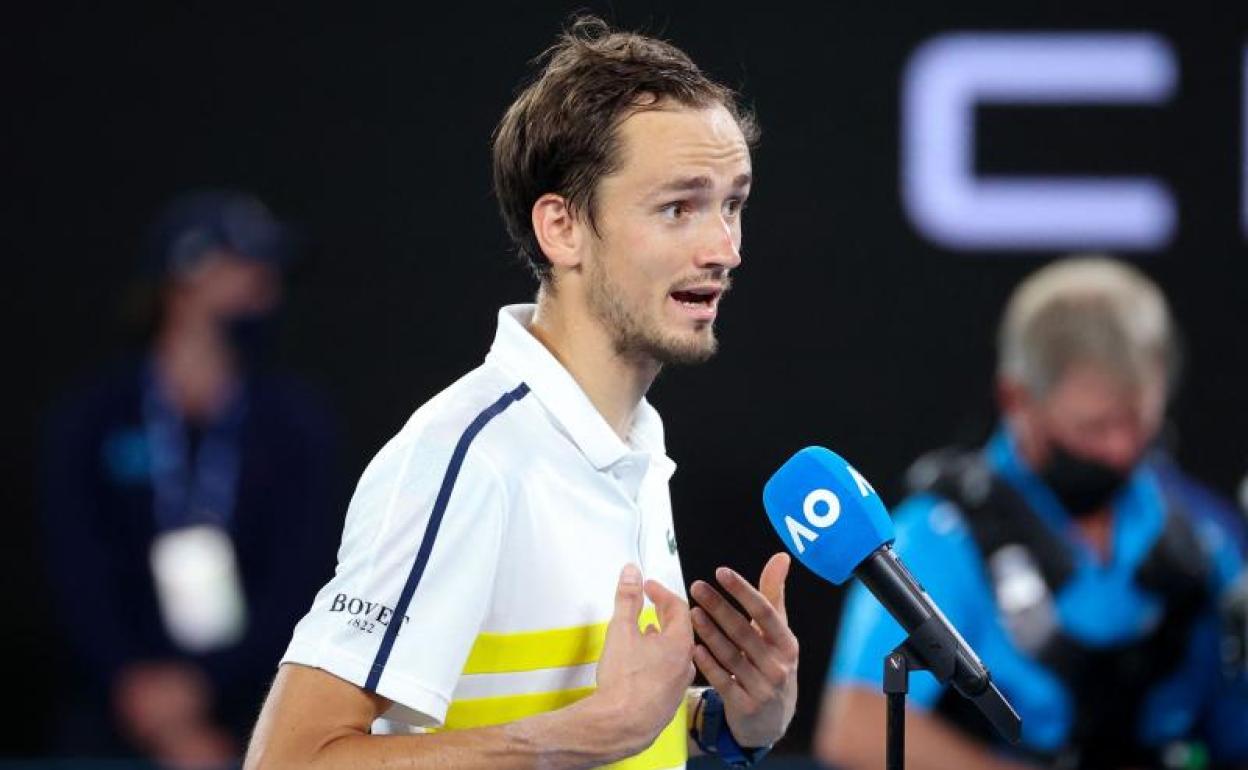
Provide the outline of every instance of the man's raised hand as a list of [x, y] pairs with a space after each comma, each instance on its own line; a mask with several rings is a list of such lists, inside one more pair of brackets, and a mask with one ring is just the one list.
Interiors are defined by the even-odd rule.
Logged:
[[788, 554], [778, 553], [771, 557], [763, 569], [757, 589], [736, 572], [723, 566], [716, 570], [716, 580], [745, 610], [749, 617], [743, 616], [710, 584], [697, 580], [690, 589], [697, 605], [691, 612], [692, 623], [701, 643], [694, 649], [694, 663], [724, 700], [726, 718], [737, 742], [746, 748], [771, 745], [783, 735], [795, 711], [797, 690], [798, 641], [788, 626], [783, 589], [790, 565]]
[[[629, 564], [622, 570], [617, 587], [613, 617], [608, 625], [604, 647], [597, 670], [598, 691], [594, 695], [615, 714], [629, 755], [645, 749], [672, 719], [695, 675], [692, 657], [694, 643], [688, 606], [682, 598], [655, 581], [646, 581], [643, 588], [641, 573], [635, 565]], [[639, 627], [639, 616], [644, 605], [643, 591], [654, 602], [661, 628], [649, 626], [643, 631]]]

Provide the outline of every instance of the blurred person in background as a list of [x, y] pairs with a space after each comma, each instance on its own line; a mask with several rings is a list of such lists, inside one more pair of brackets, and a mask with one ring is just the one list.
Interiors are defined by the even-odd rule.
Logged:
[[[1234, 535], [1168, 471], [1163, 483], [1152, 448], [1160, 430], [1176, 360], [1174, 330], [1160, 290], [1137, 269], [1107, 259], [1081, 258], [1057, 262], [1033, 274], [1011, 295], [1000, 330], [997, 392], [1003, 424], [980, 452], [940, 451], [917, 462], [907, 478], [915, 494], [895, 510], [896, 546], [916, 576], [979, 655], [1022, 718], [1022, 745], [1007, 751], [968, 704], [925, 672], [910, 677], [906, 759], [910, 768], [1111, 768], [1248, 766], [1248, 692], [1242, 667], [1227, 666], [1220, 653], [1227, 628], [1218, 603], [1242, 570]], [[814, 745], [819, 759], [843, 768], [879, 767], [885, 744], [885, 697], [881, 691], [883, 657], [904, 639], [902, 629], [860, 585], [847, 596]]]
[[327, 408], [307, 385], [264, 369], [266, 333], [282, 300], [284, 268], [292, 252], [292, 234], [254, 197], [239, 192], [207, 190], [185, 194], [170, 202], [151, 228], [147, 270], [154, 298], [146, 348], [78, 389], [53, 411], [41, 468], [46, 558], [76, 670], [59, 719], [59, 751], [81, 756], [140, 755], [173, 767], [209, 767], [236, 764], [278, 658], [309, 596], [330, 573], [336, 537], [335, 430]]

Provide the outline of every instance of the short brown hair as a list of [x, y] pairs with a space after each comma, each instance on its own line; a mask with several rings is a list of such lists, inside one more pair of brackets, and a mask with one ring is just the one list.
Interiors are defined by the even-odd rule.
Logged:
[[532, 227], [531, 210], [538, 198], [550, 192], [564, 196], [572, 213], [582, 213], [593, 227], [595, 192], [599, 181], [619, 168], [618, 124], [634, 112], [667, 99], [691, 107], [722, 105], [733, 115], [750, 145], [757, 141], [758, 129], [751, 113], [739, 106], [734, 91], [707, 78], [685, 53], [665, 41], [634, 33], [613, 31], [598, 17], [580, 16], [573, 19], [555, 44], [534, 61], [544, 66], [537, 78], [518, 95], [496, 128], [493, 140], [493, 174], [495, 191], [506, 228], [520, 255], [542, 281], [550, 277], [551, 264], [542, 252]]

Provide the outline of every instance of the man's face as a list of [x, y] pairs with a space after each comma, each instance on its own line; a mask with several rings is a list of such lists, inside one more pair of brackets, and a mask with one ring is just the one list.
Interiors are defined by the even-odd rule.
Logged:
[[176, 286], [178, 297], [188, 311], [219, 320], [266, 315], [274, 309], [280, 300], [282, 290], [280, 276], [275, 268], [262, 262], [246, 258], [224, 250], [215, 250], [204, 255], [178, 279]]
[[1157, 434], [1163, 417], [1165, 404], [1165, 378], [1161, 367], [1140, 385], [1128, 385], [1111, 375], [1105, 368], [1092, 364], [1076, 364], [1069, 367], [1048, 396], [1022, 404], [1020, 411], [1030, 427], [1037, 464], [1043, 466], [1057, 443], [1077, 456], [1098, 461], [1124, 473], [1130, 470], [1142, 457]]
[[751, 167], [748, 147], [735, 120], [724, 107], [692, 108], [671, 105], [634, 113], [619, 125], [620, 159], [618, 170], [600, 181], [596, 194], [597, 237], [591, 232], [585, 270], [588, 310], [608, 331], [618, 354], [666, 363], [696, 363], [708, 359], [717, 349], [713, 326], [719, 301], [729, 284], [729, 272], [740, 263], [741, 210], [749, 191]]

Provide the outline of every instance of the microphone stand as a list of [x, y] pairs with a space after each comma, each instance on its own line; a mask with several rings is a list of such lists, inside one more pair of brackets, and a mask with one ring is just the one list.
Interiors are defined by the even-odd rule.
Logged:
[[[962, 695], [971, 700], [1001, 736], [1011, 743], [1017, 743], [1021, 736], [1021, 719], [992, 680], [987, 670], [936, 607], [913, 601], [894, 614], [909, 636], [884, 658], [883, 688], [887, 701], [886, 742], [886, 770], [903, 770], [905, 704], [910, 671], [927, 670], [942, 684], [950, 684]], [[922, 588], [897, 559], [891, 548], [884, 548], [869, 557], [855, 573], [875, 596], [926, 596]]]
[[1021, 736], [1021, 720], [992, 680], [977, 681], [973, 689], [967, 688], [956, 676], [959, 666], [952, 639], [943, 625], [933, 622], [924, 622], [912, 631], [911, 635], [884, 658], [883, 690], [886, 696], [886, 770], [904, 770], [905, 715], [910, 671], [929, 671], [942, 683], [953, 683], [955, 689], [974, 703], [1000, 735], [1011, 743], [1017, 743]]
[[[886, 656], [884, 660], [883, 690], [887, 700], [886, 739], [886, 770], [904, 770], [905, 720], [906, 698], [908, 691], [909, 673], [912, 667], [912, 662], [904, 643]], [[922, 670], [920, 665], [915, 670]]]

